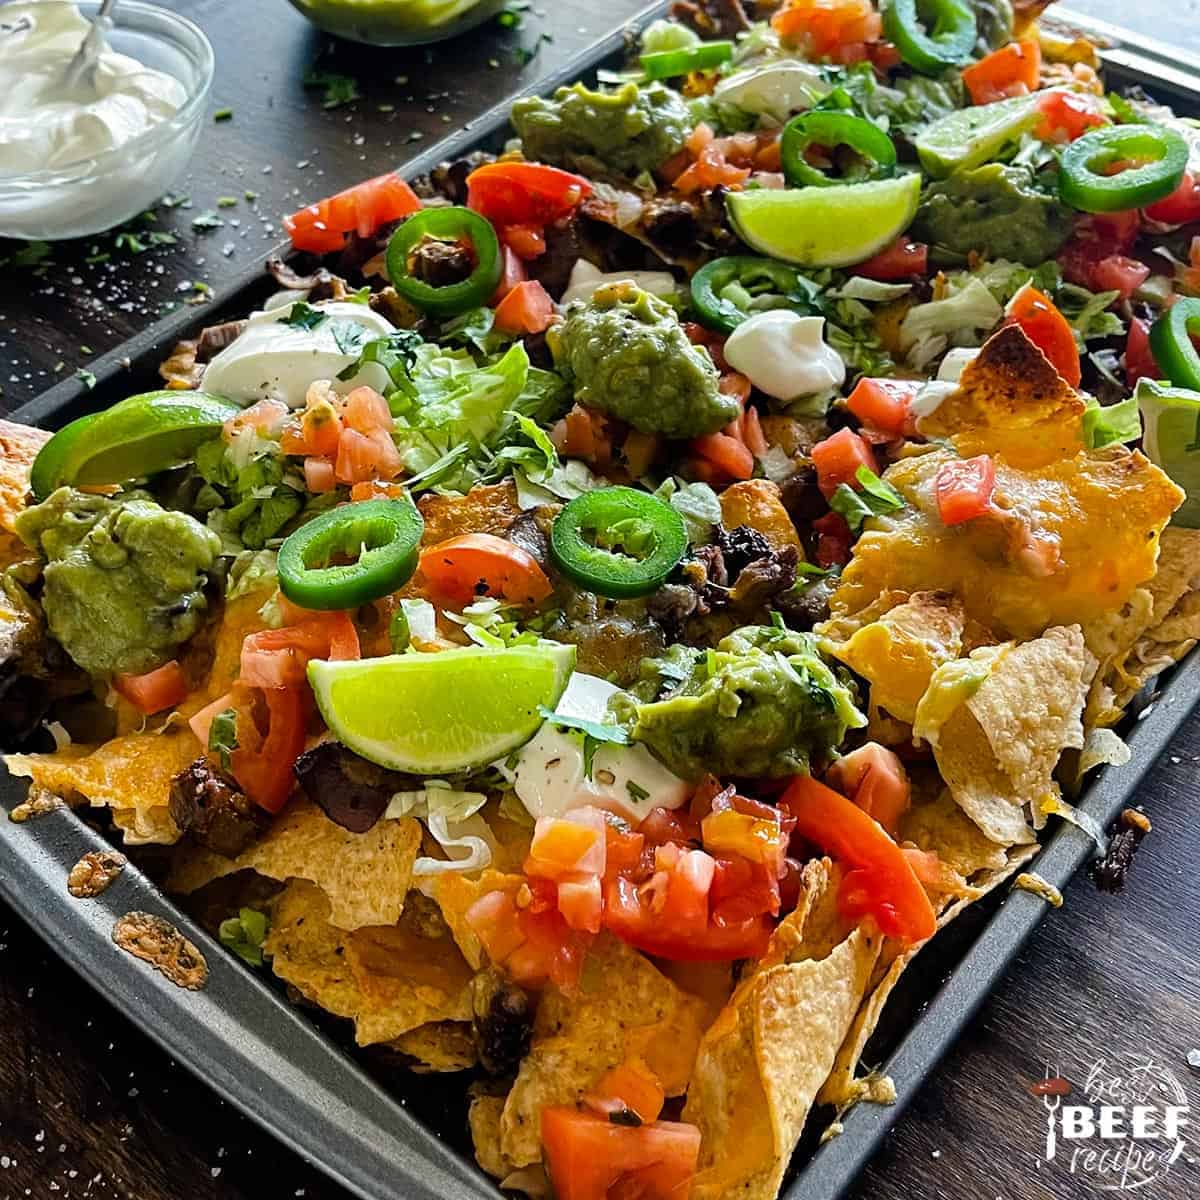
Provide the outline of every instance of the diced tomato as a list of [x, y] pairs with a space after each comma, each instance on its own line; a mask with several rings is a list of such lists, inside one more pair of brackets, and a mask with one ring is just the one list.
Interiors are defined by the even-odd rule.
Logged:
[[674, 188], [685, 195], [722, 187], [739, 190], [752, 173], [749, 167], [738, 167], [729, 162], [717, 140], [712, 140], [701, 151], [695, 161], [674, 180]]
[[388, 483], [376, 480], [371, 480], [354, 484], [350, 490], [350, 501], [355, 502], [376, 499], [404, 499], [406, 495], [406, 490], [402, 483]]
[[767, 454], [769, 448], [757, 409], [747, 405], [740, 422], [741, 440], [756, 459], [760, 459]]
[[729, 479], [739, 482], [753, 477], [755, 463], [754, 455], [742, 441], [726, 432], [719, 432], [692, 439], [690, 445], [692, 450], [710, 463]]
[[391, 434], [380, 428], [367, 435], [355, 429], [347, 427], [341, 432], [335, 464], [335, 477], [339, 483], [352, 484], [379, 479], [389, 480], [394, 478], [402, 471], [403, 464]]
[[878, 41], [867, 45], [867, 57], [877, 71], [885, 73], [899, 66], [903, 60], [897, 47], [889, 41]]
[[870, 742], [838, 760], [826, 771], [825, 782], [854, 801], [856, 805], [877, 821], [894, 839], [900, 820], [910, 803], [910, 786], [904, 766], [896, 754], [875, 742]]
[[643, 1124], [653, 1123], [660, 1116], [665, 1098], [664, 1090], [657, 1077], [640, 1057], [633, 1057], [606, 1072], [584, 1097], [585, 1103], [603, 1116], [622, 1111], [635, 1113]]
[[1091, 272], [1092, 285], [1095, 290], [1102, 291], [1114, 290], [1120, 293], [1120, 299], [1129, 299], [1150, 275], [1150, 268], [1140, 261], [1123, 255], [1109, 255], [1095, 263]]
[[1037, 89], [1041, 63], [1040, 47], [1037, 41], [1031, 39], [1011, 42], [961, 70], [961, 77], [970, 94], [973, 104], [984, 105], [998, 100], [1027, 94]]
[[589, 806], [569, 811], [562, 817], [542, 817], [537, 820], [529, 854], [525, 861], [524, 870], [527, 875], [538, 876], [557, 882], [583, 875], [602, 876], [606, 868], [606, 821], [600, 810]]
[[776, 810], [767, 808], [768, 815], [753, 814], [729, 807], [709, 813], [702, 821], [702, 835], [705, 850], [714, 856], [737, 855], [749, 862], [767, 868], [771, 878], [777, 878], [782, 871], [788, 842]]
[[858, 485], [856, 474], [860, 467], [865, 467], [874, 473], [878, 467], [870, 444], [862, 436], [847, 428], [842, 428], [828, 438], [814, 445], [809, 453], [818, 474], [818, 486], [826, 499], [832, 497], [838, 486], [844, 483], [857, 491]]
[[489, 303], [494, 307], [500, 304], [509, 293], [520, 283], [527, 279], [527, 273], [523, 261], [515, 252], [512, 247], [506, 244], [501, 246], [503, 269], [501, 279]]
[[187, 680], [181, 667], [177, 660], [171, 660], [157, 668], [141, 675], [119, 674], [113, 678], [113, 685], [117, 692], [143, 713], [149, 715], [177, 706], [185, 699], [188, 692]]
[[1115, 212], [1089, 215], [1082, 233], [1103, 246], [1105, 254], [1128, 251], [1133, 245], [1140, 231], [1141, 223], [1139, 211], [1134, 209]]
[[240, 663], [240, 680], [244, 685], [272, 689], [305, 687], [307, 663], [314, 658], [336, 661], [355, 660], [361, 657], [358, 635], [348, 615], [343, 612], [314, 613], [307, 613], [299, 623], [251, 634], [243, 641]]
[[345, 235], [353, 232], [366, 239], [384, 226], [422, 208], [421, 202], [411, 187], [392, 172], [356, 185], [283, 218], [283, 223], [296, 249], [320, 254], [342, 250]]
[[1071, 326], [1047, 295], [1027, 283], [1014, 295], [1007, 308], [1007, 321], [1018, 325], [1026, 335], [1042, 352], [1066, 382], [1077, 388], [1081, 380], [1080, 356]]
[[524, 281], [513, 287], [495, 309], [495, 326], [498, 330], [513, 334], [534, 334], [542, 332], [550, 326], [556, 315], [556, 309], [553, 301], [539, 281]]
[[851, 558], [852, 533], [846, 520], [840, 513], [830, 512], [812, 523], [812, 528], [818, 535], [818, 541], [815, 557], [817, 565], [825, 569], [835, 566], [845, 565]]
[[419, 561], [419, 570], [430, 587], [441, 597], [452, 604], [463, 606], [484, 595], [502, 598], [514, 604], [538, 605], [551, 594], [552, 587], [548, 578], [533, 556], [512, 542], [491, 534], [473, 533], [451, 538], [423, 551]]
[[784, 42], [802, 49], [807, 57], [815, 59], [828, 58], [840, 63], [851, 63], [869, 57], [871, 44], [878, 42], [882, 32], [882, 19], [870, 0], [792, 0], [771, 18], [771, 24]]
[[541, 1134], [549, 1175], [558, 1200], [686, 1200], [697, 1165], [701, 1139], [700, 1129], [694, 1125], [661, 1121], [635, 1127], [616, 1124], [597, 1113], [568, 1106], [542, 1108]]
[[269, 399], [259, 401], [232, 417], [224, 423], [222, 431], [225, 442], [231, 442], [246, 429], [252, 429], [262, 437], [272, 437], [281, 430], [290, 413], [290, 408], [281, 401]]
[[872, 916], [884, 933], [911, 943], [925, 940], [935, 932], [936, 922], [931, 903], [900, 848], [875, 819], [842, 795], [807, 775], [795, 777], [779, 801], [780, 806], [796, 818], [796, 833], [832, 855], [848, 869], [838, 898], [843, 911], [850, 917]]
[[911, 405], [922, 386], [922, 381], [863, 377], [858, 382], [847, 400], [847, 407], [864, 425], [895, 437], [912, 435]]
[[485, 894], [467, 910], [466, 919], [492, 961], [504, 967], [516, 983], [536, 988], [549, 982], [568, 992], [576, 988], [589, 939], [588, 935], [571, 930], [556, 907], [543, 905], [535, 897], [521, 908], [512, 892], [497, 890]]
[[1037, 106], [1043, 115], [1034, 131], [1037, 138], [1044, 141], [1063, 142], [1073, 141], [1091, 128], [1107, 124], [1107, 119], [1100, 110], [1098, 98], [1086, 94], [1056, 90], [1049, 90], [1037, 99]]
[[391, 433], [394, 428], [394, 421], [386, 400], [372, 388], [364, 386], [354, 389], [345, 399], [343, 417], [346, 427], [365, 435], [371, 435], [379, 431]]
[[330, 458], [312, 456], [305, 459], [304, 464], [305, 485], [308, 492], [315, 494], [323, 494], [336, 490], [337, 484], [334, 463]]
[[1124, 369], [1127, 385], [1132, 389], [1141, 378], [1160, 379], [1162, 373], [1155, 359], [1149, 343], [1149, 323], [1141, 318], [1135, 317], [1130, 320], [1124, 356]]
[[1144, 209], [1145, 215], [1156, 221], [1176, 225], [1200, 221], [1200, 179], [1190, 171], [1185, 171], [1181, 182], [1174, 192]]
[[275, 813], [282, 809], [294, 786], [293, 767], [305, 745], [305, 693], [297, 687], [264, 689], [262, 693], [267, 711], [268, 728], [265, 737], [258, 733], [250, 710], [239, 710], [237, 720], [238, 748], [232, 753], [231, 768], [235, 779], [249, 797], [268, 812]]
[[498, 226], [529, 225], [543, 227], [569, 214], [594, 188], [586, 178], [545, 164], [514, 161], [497, 161], [477, 168], [467, 178], [468, 206]]
[[513, 250], [522, 260], [529, 261], [535, 259], [545, 253], [546, 243], [544, 227], [539, 225], [525, 224], [516, 224], [503, 227], [499, 232], [503, 242]]
[[947, 462], [940, 467], [935, 478], [935, 494], [940, 518], [945, 525], [952, 526], [974, 519], [991, 511], [993, 494], [995, 489], [995, 466], [989, 455], [980, 455], [972, 458]]
[[890, 245], [869, 259], [847, 269], [853, 274], [884, 282], [906, 279], [915, 276], [924, 276], [928, 270], [928, 248], [926, 244], [912, 241], [902, 234]]

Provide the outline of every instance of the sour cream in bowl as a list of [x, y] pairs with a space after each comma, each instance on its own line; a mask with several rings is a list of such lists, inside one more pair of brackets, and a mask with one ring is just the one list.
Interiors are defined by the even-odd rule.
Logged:
[[4, 4], [0, 9], [0, 236], [48, 240], [92, 235], [122, 223], [152, 205], [186, 169], [202, 127], [213, 74], [213, 51], [205, 35], [190, 20], [138, 0], [125, 0], [117, 8], [95, 67], [73, 86], [67, 84], [65, 70], [87, 34], [100, 6], [96, 0], [76, 4], [55, 0]]

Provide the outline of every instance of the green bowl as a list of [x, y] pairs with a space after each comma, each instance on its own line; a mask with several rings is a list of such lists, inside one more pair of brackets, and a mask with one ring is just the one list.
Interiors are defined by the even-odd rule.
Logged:
[[406, 46], [437, 41], [456, 36], [479, 25], [501, 11], [506, 0], [290, 0], [291, 4], [311, 22], [324, 32], [359, 42], [379, 46]]

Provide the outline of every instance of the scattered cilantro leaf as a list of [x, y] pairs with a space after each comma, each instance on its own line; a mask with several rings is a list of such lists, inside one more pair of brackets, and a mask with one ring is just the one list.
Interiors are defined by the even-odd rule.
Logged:
[[365, 327], [352, 320], [336, 320], [331, 323], [330, 330], [339, 351], [347, 355], [355, 355], [361, 351], [368, 332]]
[[11, 266], [22, 268], [37, 266], [51, 255], [51, 247], [46, 241], [28, 241], [8, 259]]
[[207, 210], [191, 220], [192, 228], [198, 232], [206, 232], [223, 227], [224, 222], [217, 214], [215, 210]]
[[324, 109], [332, 109], [362, 99], [362, 95], [358, 88], [358, 81], [353, 77], [333, 72], [319, 70], [314, 68], [309, 70], [303, 80], [303, 86], [307, 89], [323, 89], [322, 104]]
[[214, 112], [213, 117], [214, 122], [219, 123], [230, 121], [234, 115], [234, 110], [231, 108], [222, 108]]
[[852, 530], [860, 529], [865, 519], [901, 509], [905, 507], [904, 499], [888, 484], [867, 467], [861, 465], [856, 472], [856, 479], [861, 490], [856, 491], [844, 483], [839, 485], [830, 501], [830, 508], [844, 517]]
[[630, 798], [634, 803], [638, 803], [649, 798], [650, 792], [642, 787], [634, 780], [628, 780], [626, 784], [626, 789]]
[[327, 318], [327, 314], [314, 308], [305, 301], [296, 301], [292, 306], [288, 315], [281, 323], [285, 325], [310, 331], [321, 325]]
[[96, 376], [93, 372], [81, 368], [76, 373], [76, 377], [89, 392], [95, 388], [97, 380]]
[[235, 709], [229, 708], [216, 715], [211, 723], [208, 738], [208, 750], [217, 755], [223, 769], [227, 771], [231, 768], [231, 753], [239, 747], [236, 724], [237, 714]]

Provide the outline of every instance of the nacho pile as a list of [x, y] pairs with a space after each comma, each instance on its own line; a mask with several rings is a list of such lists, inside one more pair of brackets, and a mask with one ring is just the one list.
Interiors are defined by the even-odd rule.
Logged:
[[[677, 5], [690, 24], [654, 22], [620, 82], [518, 100], [509, 152], [442, 166], [412, 187], [389, 174], [287, 218], [297, 251], [345, 256], [308, 276], [272, 262], [280, 293], [265, 310], [180, 344], [162, 370], [171, 390], [135, 396], [58, 436], [0, 421], [0, 714], [7, 768], [43, 802], [85, 807], [234, 953], [356, 1050], [461, 1080], [477, 1162], [507, 1191], [570, 1200], [773, 1200], [799, 1146], [836, 1134], [847, 1108], [896, 1096], [872, 1037], [903, 974], [944, 926], [1023, 869], [1096, 767], [1129, 759], [1121, 734], [1133, 701], [1200, 642], [1200, 539], [1194, 507], [1200, 382], [1178, 333], [1200, 308], [1200, 204], [1193, 175], [1088, 176], [1087, 137], [1118, 138], [1135, 116], [1176, 159], [1196, 132], [1142, 97], [1105, 99], [1092, 52], [980, 5], [937, 39], [869, 0]], [[166, 428], [196, 449], [182, 462], [149, 432]]]

